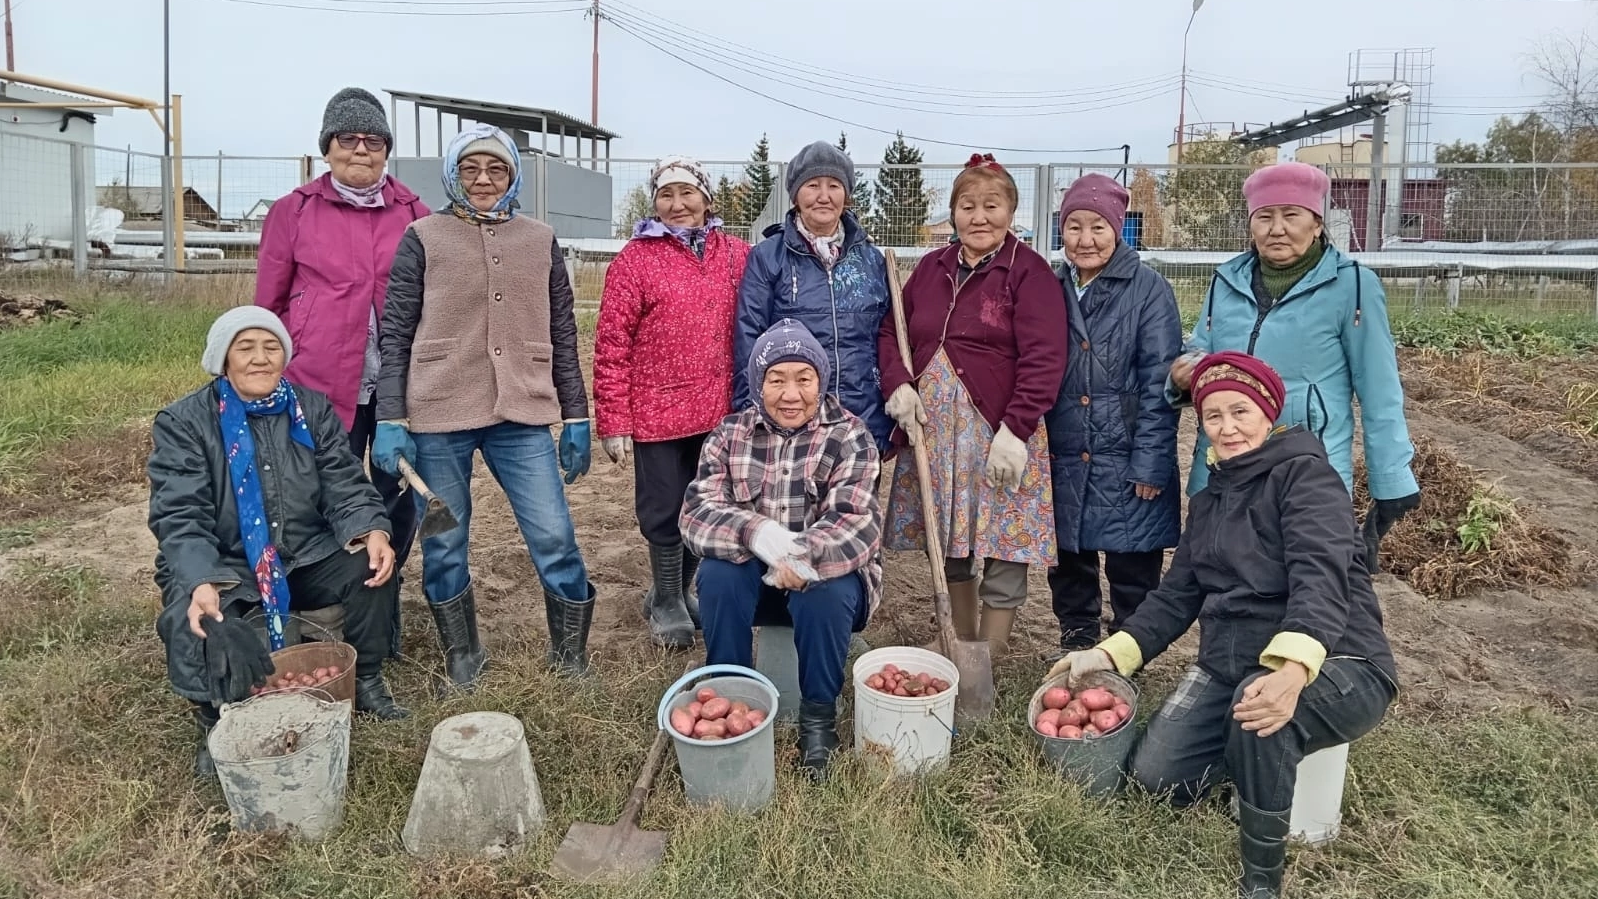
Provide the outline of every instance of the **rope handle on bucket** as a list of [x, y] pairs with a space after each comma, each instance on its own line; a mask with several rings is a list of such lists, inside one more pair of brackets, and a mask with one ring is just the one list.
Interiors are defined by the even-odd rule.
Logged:
[[700, 667], [686, 673], [670, 686], [664, 694], [657, 709], [657, 724], [660, 729], [670, 728], [669, 713], [671, 700], [677, 695], [690, 683], [706, 676], [725, 674], [740, 676], [755, 680], [769, 688], [774, 694], [779, 692], [775, 684], [763, 674], [752, 669], [730, 664], [717, 664]]

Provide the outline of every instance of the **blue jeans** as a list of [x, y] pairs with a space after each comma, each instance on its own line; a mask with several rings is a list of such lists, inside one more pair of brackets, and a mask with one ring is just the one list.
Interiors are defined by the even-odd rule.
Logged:
[[1394, 684], [1377, 666], [1363, 659], [1336, 657], [1325, 660], [1318, 677], [1302, 690], [1292, 721], [1267, 738], [1242, 729], [1231, 710], [1241, 699], [1244, 688], [1265, 670], [1234, 686], [1193, 665], [1151, 720], [1132, 761], [1130, 776], [1150, 792], [1166, 795], [1180, 807], [1199, 801], [1218, 781], [1229, 775], [1241, 801], [1264, 812], [1281, 812], [1292, 808], [1298, 764], [1309, 753], [1354, 740], [1377, 726], [1397, 693]]
[[707, 557], [701, 562], [697, 577], [699, 603], [708, 664], [732, 664], [753, 668], [753, 629], [759, 612], [761, 624], [785, 624], [791, 619], [799, 662], [799, 677], [802, 700], [833, 705], [840, 695], [851, 632], [864, 627], [869, 609], [861, 576], [854, 574], [816, 583], [801, 591], [784, 591], [762, 583], [767, 567], [756, 558], [741, 564]]
[[488, 468], [506, 494], [544, 590], [570, 602], [581, 603], [592, 598], [585, 564], [580, 554], [561, 479], [554, 442], [548, 427], [505, 422], [479, 429], [442, 433], [412, 433], [417, 452], [415, 470], [441, 500], [453, 511], [461, 526], [422, 541], [424, 593], [429, 603], [443, 603], [461, 594], [472, 583], [468, 563], [468, 541], [472, 510], [470, 486], [474, 454], [480, 450]]

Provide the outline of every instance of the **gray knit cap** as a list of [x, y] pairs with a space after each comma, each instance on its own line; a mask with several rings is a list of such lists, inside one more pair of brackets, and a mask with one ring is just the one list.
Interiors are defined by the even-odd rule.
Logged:
[[828, 176], [835, 178], [843, 184], [847, 195], [852, 195], [855, 179], [855, 167], [848, 155], [833, 145], [819, 140], [801, 149], [788, 164], [786, 178], [786, 188], [791, 201], [796, 202], [797, 191], [805, 183], [814, 178]]
[[254, 305], [231, 308], [218, 317], [209, 330], [201, 362], [202, 367], [207, 374], [218, 376], [223, 375], [228, 350], [238, 334], [246, 330], [258, 328], [266, 330], [277, 336], [284, 348], [284, 366], [292, 359], [292, 341], [282, 321], [272, 311]]
[[322, 154], [327, 155], [334, 136], [341, 133], [354, 133], [384, 137], [392, 150], [394, 141], [382, 104], [373, 94], [360, 88], [348, 87], [337, 92], [330, 100], [325, 108], [319, 140], [319, 147]]

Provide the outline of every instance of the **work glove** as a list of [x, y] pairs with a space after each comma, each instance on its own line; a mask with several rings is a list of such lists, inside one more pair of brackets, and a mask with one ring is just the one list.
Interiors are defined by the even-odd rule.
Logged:
[[252, 625], [238, 617], [225, 617], [220, 622], [207, 616], [200, 619], [207, 638], [202, 642], [206, 664], [206, 682], [211, 701], [215, 704], [238, 702], [248, 697], [252, 687], [262, 686], [275, 668], [269, 653]]
[[928, 420], [924, 407], [916, 389], [912, 384], [907, 383], [900, 386], [888, 397], [884, 409], [905, 434], [908, 444], [914, 446], [919, 444], [923, 435], [923, 426]]
[[1374, 575], [1379, 572], [1378, 554], [1380, 541], [1400, 519], [1420, 505], [1421, 495], [1418, 491], [1408, 496], [1394, 499], [1376, 500], [1373, 507], [1366, 515], [1363, 530], [1367, 564], [1369, 573]]
[[757, 529], [749, 549], [770, 569], [791, 559], [802, 559], [806, 552], [805, 548], [798, 535], [774, 521], [766, 520]]
[[1025, 442], [1011, 433], [1006, 424], [1001, 423], [991, 445], [986, 468], [986, 479], [990, 486], [998, 489], [1013, 488], [1019, 485], [1027, 459], [1027, 450]]
[[632, 450], [632, 440], [631, 436], [621, 436], [607, 437], [602, 439], [602, 448], [612, 463], [620, 465], [626, 463], [628, 456]]
[[1073, 684], [1078, 683], [1081, 678], [1088, 674], [1099, 671], [1114, 671], [1114, 664], [1107, 651], [1096, 648], [1070, 652], [1054, 664], [1047, 673], [1045, 680], [1050, 680], [1062, 674], [1068, 674], [1068, 683]]
[[560, 466], [564, 472], [564, 483], [569, 485], [588, 473], [591, 462], [591, 447], [590, 424], [589, 419], [567, 419], [563, 423], [559, 439], [558, 453]]
[[405, 423], [398, 421], [381, 421], [377, 423], [371, 453], [372, 462], [390, 475], [400, 476], [399, 461], [402, 457], [408, 463], [414, 466], [417, 451], [414, 441]]

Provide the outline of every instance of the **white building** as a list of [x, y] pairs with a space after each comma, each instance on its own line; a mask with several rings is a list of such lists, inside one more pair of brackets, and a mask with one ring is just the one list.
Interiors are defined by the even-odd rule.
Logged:
[[[72, 193], [73, 181], [71, 145], [77, 144], [89, 149], [81, 154], [84, 203], [94, 205], [94, 126], [97, 116], [111, 114], [110, 108], [0, 107], [0, 244], [20, 248], [31, 240], [49, 239], [66, 240], [72, 237]], [[91, 102], [82, 97], [0, 80], [0, 103], [38, 103]]]

